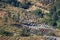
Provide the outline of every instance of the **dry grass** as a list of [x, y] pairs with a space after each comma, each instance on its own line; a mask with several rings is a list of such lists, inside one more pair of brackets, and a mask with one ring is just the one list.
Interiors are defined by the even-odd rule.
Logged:
[[4, 36], [0, 36], [0, 40], [45, 40], [43, 39], [45, 38], [36, 36], [28, 37], [10, 37]]

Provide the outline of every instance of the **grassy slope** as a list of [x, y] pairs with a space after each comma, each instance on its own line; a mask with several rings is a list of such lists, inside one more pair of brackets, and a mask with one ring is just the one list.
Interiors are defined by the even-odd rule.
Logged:
[[[22, 40], [41, 40], [41, 38], [36, 36], [36, 37], [33, 37], [29, 39], [29, 37], [26, 37], [26, 38], [25, 37], [21, 37], [19, 35], [17, 35], [21, 31], [19, 28], [8, 25], [5, 26], [4, 24], [3, 26], [0, 26], [0, 29], [3, 29], [7, 31], [13, 32], [15, 35], [11, 37], [6, 37], [6, 36], [0, 36], [0, 40], [8, 40], [9, 39], [9, 40], [19, 40], [19, 39], [22, 39]], [[5, 11], [17, 12], [20, 13], [22, 16], [21, 16], [21, 19], [23, 19], [23, 21], [26, 16], [23, 14], [23, 10], [20, 8], [19, 7], [15, 7], [9, 4], [7, 4], [6, 8], [2, 8], [2, 10], [5, 10]], [[30, 17], [33, 17], [34, 16], [36, 18], [35, 21], [41, 22], [41, 21], [44, 22], [45, 19], [43, 18], [42, 19], [36, 18], [36, 16], [33, 14], [32, 13], [29, 13], [30, 14]], [[28, 11], [27, 14], [28, 14]], [[25, 13], [25, 12], [24, 12]], [[24, 17], [23, 17], [24, 16]], [[29, 19], [29, 18], [28, 19]], [[37, 19], [37, 20], [36, 19]], [[39, 21], [38, 20], [39, 20]], [[16, 33], [16, 34], [15, 33]], [[5, 39], [4, 39], [5, 38]]]

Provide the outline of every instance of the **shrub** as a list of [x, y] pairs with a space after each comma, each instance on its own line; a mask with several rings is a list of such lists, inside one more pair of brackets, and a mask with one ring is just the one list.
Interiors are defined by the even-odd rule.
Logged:
[[43, 18], [43, 14], [41, 10], [39, 9], [35, 10], [33, 10], [32, 13], [33, 13], [38, 17], [39, 17]]
[[20, 35], [24, 37], [25, 36], [30, 36], [30, 29], [26, 27], [27, 28], [23, 28]]
[[10, 32], [4, 30], [0, 30], [0, 35], [11, 36], [13, 36], [13, 34], [14, 33]]
[[47, 36], [55, 36], [55, 34], [51, 32], [47, 34], [49, 35]]

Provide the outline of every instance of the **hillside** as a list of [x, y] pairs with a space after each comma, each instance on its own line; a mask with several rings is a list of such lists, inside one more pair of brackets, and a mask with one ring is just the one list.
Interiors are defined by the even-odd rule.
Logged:
[[[34, 11], [36, 10], [39, 9], [43, 11], [41, 12], [43, 14], [43, 13], [49, 13], [49, 8], [50, 8], [50, 6], [53, 6], [48, 4], [53, 4], [54, 1], [51, 1], [51, 3], [50, 3], [50, 1], [47, 0], [47, 1], [41, 1], [41, 0], [38, 0], [36, 1], [36, 0], [34, 0], [32, 1], [32, 0], [26, 0], [25, 3], [23, 3], [24, 2], [23, 0], [14, 0], [13, 1], [11, 0], [9, 1], [7, 0], [5, 1], [5, 0], [1, 0], [0, 4], [1, 5], [0, 8], [1, 10], [7, 11], [7, 13], [5, 13], [12, 16], [15, 15], [16, 16], [17, 20], [15, 19], [15, 21], [20, 21], [21, 22], [22, 20], [27, 20], [28, 21], [30, 20], [30, 23], [32, 20], [34, 22], [38, 21], [40, 18], [39, 17], [38, 18], [34, 15], [34, 13], [32, 13], [31, 11]], [[11, 18], [8, 18], [12, 20]], [[46, 3], [48, 1], [48, 3]], [[25, 7], [24, 5], [26, 5]], [[21, 18], [21, 21], [20, 21]], [[32, 8], [34, 8], [32, 9]], [[12, 14], [14, 14], [12, 15]], [[39, 2], [38, 1], [39, 1]], [[27, 8], [26, 8], [27, 7]], [[38, 15], [38, 14], [37, 14]], [[39, 15], [40, 15], [40, 14]], [[36, 20], [37, 19], [37, 20]]]
[[[46, 34], [46, 39], [50, 37], [51, 36], [58, 37], [60, 37], [60, 5], [59, 7], [60, 3], [60, 0], [0, 0], [0, 40], [5, 40], [3, 39], [8, 40], [8, 39], [11, 40], [45, 40], [44, 34], [45, 36]], [[47, 37], [48, 35], [49, 37]]]

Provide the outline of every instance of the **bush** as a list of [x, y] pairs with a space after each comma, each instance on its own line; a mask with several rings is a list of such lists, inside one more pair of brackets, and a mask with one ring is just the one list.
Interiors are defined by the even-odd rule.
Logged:
[[0, 35], [11, 36], [13, 36], [13, 34], [14, 33], [10, 32], [4, 30], [0, 30]]
[[57, 28], [60, 29], [60, 19], [58, 20], [57, 21]]
[[47, 36], [55, 36], [55, 34], [51, 32], [47, 34], [49, 35]]
[[24, 4], [22, 4], [22, 8], [27, 9], [28, 9], [31, 4], [32, 3], [28, 2]]
[[30, 36], [30, 29], [26, 27], [27, 28], [23, 28], [20, 35], [24, 37], [24, 36], [28, 37], [26, 36]]
[[39, 9], [35, 10], [33, 10], [32, 13], [33, 13], [38, 17], [39, 17], [43, 18], [43, 14], [41, 10]]

